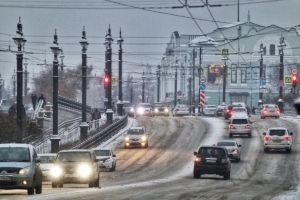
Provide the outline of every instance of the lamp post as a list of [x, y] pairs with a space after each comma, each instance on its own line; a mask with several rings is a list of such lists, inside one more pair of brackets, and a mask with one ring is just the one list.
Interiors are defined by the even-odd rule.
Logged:
[[226, 95], [225, 97], [226, 93], [226, 84], [227, 70], [226, 62], [228, 59], [227, 55], [226, 57], [222, 58], [222, 61], [223, 59], [225, 63], [224, 67], [223, 78], [223, 100], [222, 98], [224, 104], [226, 101]]
[[112, 92], [111, 79], [112, 81], [112, 50], [111, 45], [113, 41], [113, 37], [112, 39], [111, 34], [110, 24], [109, 27], [108, 32], [105, 38], [105, 43], [104, 43], [106, 47], [106, 62], [107, 78], [109, 79], [109, 83], [107, 85], [107, 108], [106, 112], [107, 116], [107, 124], [112, 124], [113, 119], [112, 100], [111, 96]]
[[160, 65], [158, 65], [156, 73], [157, 75], [157, 102], [161, 101], [160, 100]]
[[0, 102], [2, 99], [2, 92], [3, 80], [1, 76], [1, 72], [0, 75]]
[[86, 78], [87, 58], [87, 54], [86, 52], [89, 44], [87, 40], [86, 41], [86, 36], [85, 27], [83, 26], [82, 36], [82, 40], [79, 42], [82, 48], [82, 122], [80, 125], [80, 137], [81, 141], [83, 141], [87, 139], [87, 131], [89, 126], [86, 121]]
[[53, 133], [50, 139], [51, 141], [51, 153], [57, 153], [59, 150], [59, 144], [60, 138], [58, 135], [58, 55], [59, 55], [61, 50], [58, 45], [58, 38], [56, 32], [56, 28], [55, 31], [53, 44], [50, 48], [53, 54], [54, 54], [53, 65]]
[[178, 61], [176, 58], [175, 71], [175, 80], [174, 95], [174, 107], [176, 107], [177, 103], [177, 71], [178, 65]]
[[[277, 46], [281, 49], [279, 49], [280, 59], [280, 65], [279, 78], [279, 82], [283, 82], [284, 67], [283, 60], [284, 53], [283, 51], [283, 47], [286, 46], [283, 35], [280, 39], [279, 45]], [[278, 104], [280, 111], [281, 114], [283, 111], [283, 104], [284, 102], [282, 98], [283, 98], [282, 94], [283, 88], [283, 84], [280, 84], [279, 87], [279, 95]]]
[[27, 71], [28, 62], [27, 64], [27, 59], [26, 57], [24, 63], [25, 69], [24, 84], [24, 96], [27, 96], [27, 82], [28, 80], [27, 77], [28, 79], [27, 75], [28, 74]]
[[[260, 69], [259, 71], [260, 79], [261, 81], [264, 77], [263, 72], [263, 51], [264, 53], [263, 49], [263, 45], [261, 42], [260, 47], [260, 51], [259, 49], [260, 55]], [[259, 99], [262, 100], [263, 100], [263, 94], [261, 90], [259, 92]]]
[[119, 92], [118, 90], [119, 101], [117, 102], [118, 114], [120, 116], [122, 116], [123, 110], [123, 101], [122, 103], [123, 99], [122, 86], [122, 45], [124, 41], [121, 34], [121, 27], [120, 29], [120, 36], [118, 40], [117, 39], [117, 44], [119, 44], [119, 53], [118, 51], [119, 55], [119, 78], [118, 76], [119, 82]]
[[143, 71], [142, 80], [142, 103], [146, 102], [145, 101], [145, 97], [144, 99], [145, 93], [144, 95], [145, 91], [145, 76]]
[[23, 104], [22, 100], [23, 78], [23, 56], [22, 47], [25, 45], [26, 41], [23, 36], [22, 29], [21, 19], [19, 16], [19, 22], [17, 25], [17, 32], [20, 36], [15, 37], [13, 38], [14, 42], [18, 47], [17, 58], [17, 123], [19, 127], [20, 134], [19, 135], [18, 142], [22, 143], [22, 130]]
[[193, 60], [192, 75], [193, 77], [192, 82], [193, 80], [192, 87], [193, 87], [192, 92], [192, 103], [193, 101], [192, 110], [194, 116], [195, 114], [195, 55], [196, 51], [195, 53], [195, 48], [193, 48]]

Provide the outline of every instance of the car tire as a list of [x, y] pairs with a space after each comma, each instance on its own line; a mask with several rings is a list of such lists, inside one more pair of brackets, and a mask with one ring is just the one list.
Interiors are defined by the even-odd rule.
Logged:
[[230, 173], [226, 173], [225, 175], [224, 173], [223, 179], [225, 180], [229, 180], [230, 178]]
[[200, 173], [194, 172], [193, 177], [194, 175], [194, 179], [197, 179], [201, 177]]
[[35, 193], [37, 194], [41, 194], [42, 192], [42, 181], [40, 181], [39, 185], [35, 187]]
[[292, 149], [286, 149], [287, 154], [288, 153], [291, 153], [292, 151]]
[[99, 187], [99, 174], [98, 172], [98, 177], [97, 178], [94, 182], [94, 187]]
[[265, 153], [269, 152], [269, 149], [264, 149], [264, 152], [267, 152]]
[[35, 182], [35, 178], [34, 176], [33, 181], [31, 188], [27, 189], [27, 194], [29, 195], [33, 195], [34, 194], [35, 184], [36, 180]]
[[57, 183], [56, 182], [52, 182], [52, 188], [57, 188]]
[[58, 188], [63, 188], [63, 182], [58, 182], [57, 186], [58, 184]]
[[116, 169], [116, 162], [113, 168], [113, 171], [117, 170]]

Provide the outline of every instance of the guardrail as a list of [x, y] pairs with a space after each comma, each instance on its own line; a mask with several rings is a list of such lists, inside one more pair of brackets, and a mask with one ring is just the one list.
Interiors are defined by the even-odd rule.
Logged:
[[[82, 109], [82, 103], [76, 101], [72, 99], [67, 98], [59, 95], [58, 98], [58, 102], [59, 106], [60, 106], [76, 110], [81, 111]], [[91, 106], [87, 105], [86, 108], [86, 112], [91, 112]]]

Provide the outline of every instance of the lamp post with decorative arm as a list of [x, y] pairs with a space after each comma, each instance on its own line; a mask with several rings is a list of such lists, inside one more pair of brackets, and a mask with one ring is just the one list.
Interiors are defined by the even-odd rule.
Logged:
[[[284, 56], [283, 47], [286, 46], [283, 35], [280, 39], [280, 41], [278, 47], [280, 48], [279, 51], [280, 59], [280, 63], [279, 80], [281, 82], [283, 82], [284, 69], [283, 58]], [[282, 84], [280, 84], [279, 89], [279, 95], [278, 104], [280, 111], [281, 114], [283, 111], [283, 104], [284, 102], [282, 98], [283, 98], [282, 94], [283, 88]]]
[[122, 116], [123, 112], [123, 99], [122, 82], [122, 45], [124, 41], [121, 34], [121, 27], [120, 29], [120, 36], [118, 40], [117, 39], [117, 43], [119, 46], [119, 75], [118, 80], [119, 78], [119, 85], [118, 83], [119, 89], [118, 93], [119, 99], [118, 103], [117, 101], [118, 115], [121, 116]]

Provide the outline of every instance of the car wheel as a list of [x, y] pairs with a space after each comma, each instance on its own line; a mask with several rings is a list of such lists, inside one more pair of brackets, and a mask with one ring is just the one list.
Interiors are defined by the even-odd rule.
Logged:
[[98, 176], [94, 183], [94, 187], [99, 187], [99, 174], [98, 172]]
[[33, 182], [31, 188], [27, 189], [27, 194], [29, 195], [33, 195], [34, 194], [35, 182], [35, 178], [34, 176]]
[[63, 188], [63, 182], [58, 182], [58, 188]]
[[41, 194], [42, 192], [42, 181], [40, 181], [39, 185], [35, 187], [35, 190], [36, 194]]
[[194, 179], [200, 178], [201, 176], [198, 172], [194, 172]]
[[267, 152], [265, 153], [269, 152], [269, 149], [264, 149], [264, 152]]
[[226, 173], [223, 177], [224, 180], [229, 180], [230, 178], [230, 173]]
[[287, 154], [288, 153], [291, 153], [292, 151], [292, 149], [286, 149]]
[[57, 188], [57, 183], [56, 182], [52, 182], [52, 188]]

